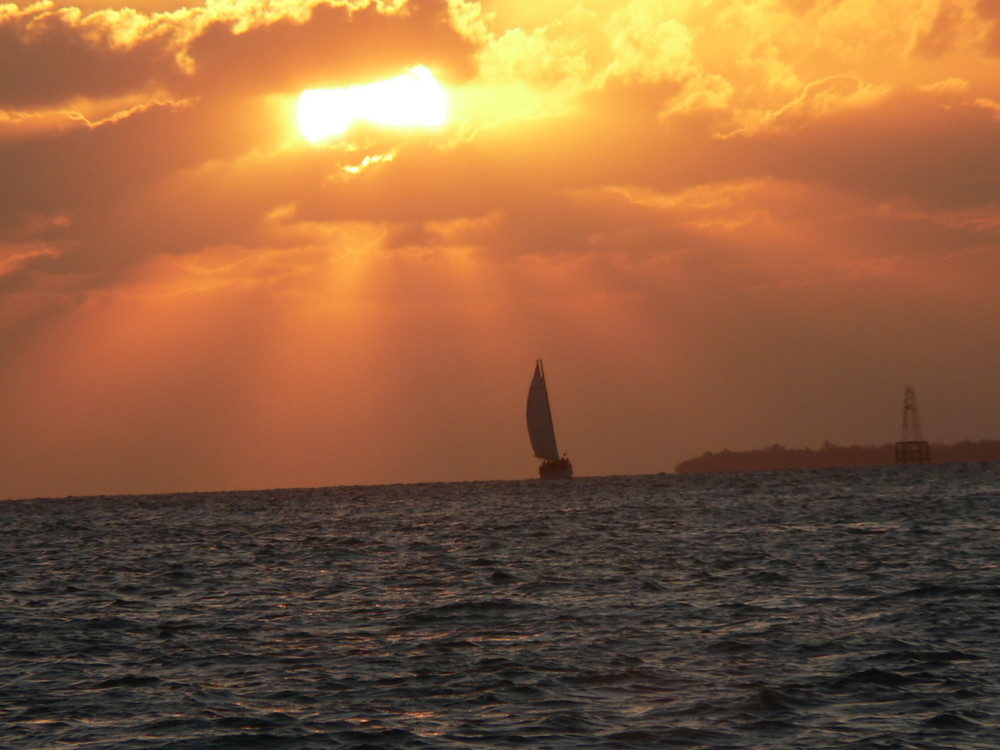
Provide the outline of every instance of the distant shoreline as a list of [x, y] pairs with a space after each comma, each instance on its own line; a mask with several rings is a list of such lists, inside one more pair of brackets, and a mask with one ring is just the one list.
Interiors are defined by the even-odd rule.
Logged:
[[[674, 468], [676, 473], [776, 470], [812, 468], [840, 468], [893, 465], [895, 461], [894, 443], [875, 446], [841, 446], [825, 443], [820, 449], [798, 448], [790, 449], [776, 444], [766, 448], [746, 451], [734, 451], [706, 452], [700, 456], [683, 461]], [[932, 464], [1000, 461], [1000, 441], [992, 440], [964, 441], [953, 444], [930, 443], [930, 456]]]

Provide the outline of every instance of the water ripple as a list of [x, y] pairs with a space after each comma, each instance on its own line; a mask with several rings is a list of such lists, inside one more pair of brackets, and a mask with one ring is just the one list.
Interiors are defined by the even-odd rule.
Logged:
[[23, 501], [0, 504], [0, 714], [0, 746], [12, 748], [458, 748], [918, 748], [993, 749], [1000, 720], [1000, 547], [1000, 466], [976, 466], [581, 479], [563, 483], [495, 482]]

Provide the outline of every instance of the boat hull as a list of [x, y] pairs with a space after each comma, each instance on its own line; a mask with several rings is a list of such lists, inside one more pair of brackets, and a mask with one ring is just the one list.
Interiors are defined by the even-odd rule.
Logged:
[[573, 476], [572, 464], [566, 457], [555, 461], [549, 460], [544, 461], [539, 467], [539, 477], [542, 479], [571, 479]]

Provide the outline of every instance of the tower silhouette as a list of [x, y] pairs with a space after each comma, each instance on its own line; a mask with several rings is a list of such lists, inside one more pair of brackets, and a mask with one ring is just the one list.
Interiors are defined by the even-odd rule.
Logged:
[[917, 408], [914, 387], [908, 386], [905, 391], [901, 438], [895, 445], [895, 463], [899, 465], [912, 464], [930, 464], [929, 445], [923, 438]]

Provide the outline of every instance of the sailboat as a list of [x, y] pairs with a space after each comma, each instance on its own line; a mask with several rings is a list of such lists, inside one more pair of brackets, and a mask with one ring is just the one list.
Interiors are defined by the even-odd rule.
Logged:
[[533, 377], [528, 392], [526, 413], [529, 436], [535, 457], [542, 459], [542, 463], [539, 467], [539, 476], [543, 479], [572, 479], [572, 465], [565, 455], [560, 456], [557, 446], [543, 369], [542, 360], [537, 360]]

